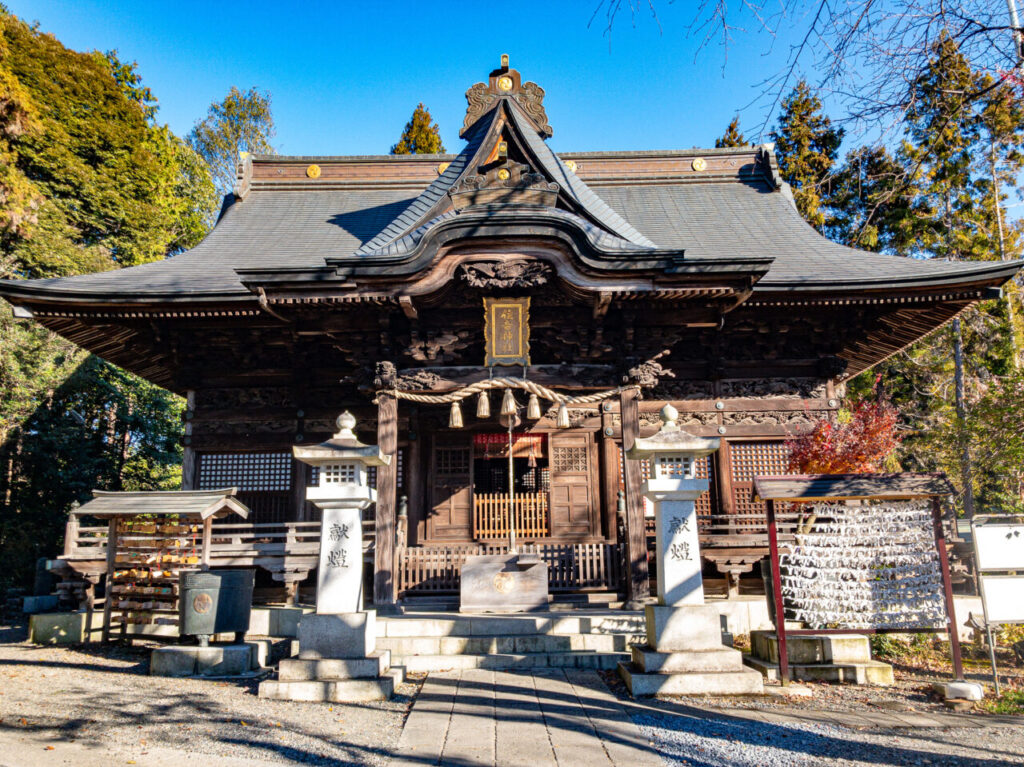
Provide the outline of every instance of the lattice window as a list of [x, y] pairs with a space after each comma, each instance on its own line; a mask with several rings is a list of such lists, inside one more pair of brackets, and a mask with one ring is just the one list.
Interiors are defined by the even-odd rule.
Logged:
[[[397, 470], [396, 487], [401, 490], [404, 485], [404, 447], [397, 450]], [[377, 475], [378, 467], [369, 465], [366, 469], [368, 486], [373, 489], [377, 489]], [[310, 477], [310, 486], [319, 486], [320, 477], [318, 467], [312, 467]]]
[[763, 440], [746, 442], [729, 442], [732, 469], [733, 491], [735, 513], [743, 515], [762, 515], [766, 513], [766, 506], [763, 502], [755, 501], [753, 493], [753, 481], [756, 476], [787, 474], [789, 452], [783, 440]]
[[328, 464], [323, 466], [323, 478], [326, 483], [331, 484], [356, 484], [358, 473], [356, 465], [352, 463], [344, 463], [342, 464]]
[[437, 474], [444, 475], [469, 475], [471, 452], [469, 448], [441, 447], [436, 449], [435, 464]]
[[660, 478], [668, 478], [675, 477], [688, 478], [693, 478], [694, 459], [691, 457], [674, 457], [662, 456], [658, 458], [658, 469], [657, 473]]
[[789, 452], [784, 441], [753, 441], [749, 442], [730, 442], [733, 480], [737, 482], [752, 482], [756, 476], [785, 474], [788, 464]]
[[558, 473], [565, 472], [586, 472], [588, 469], [588, 451], [586, 447], [556, 447], [552, 449], [552, 460], [553, 470]]
[[292, 455], [287, 452], [269, 452], [265, 453], [199, 453], [198, 489], [211, 489], [227, 487], [237, 487], [241, 491], [286, 491], [292, 488]]

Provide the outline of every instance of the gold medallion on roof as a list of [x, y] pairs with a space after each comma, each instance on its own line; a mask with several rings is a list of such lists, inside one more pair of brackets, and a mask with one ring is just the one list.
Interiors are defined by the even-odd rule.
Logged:
[[693, 170], [699, 172], [706, 170], [706, 162], [704, 158], [698, 157], [699, 158], [694, 158], [691, 164]]
[[308, 178], [314, 179], [319, 178], [321, 174], [321, 167], [315, 164], [310, 164], [306, 169], [306, 174]]

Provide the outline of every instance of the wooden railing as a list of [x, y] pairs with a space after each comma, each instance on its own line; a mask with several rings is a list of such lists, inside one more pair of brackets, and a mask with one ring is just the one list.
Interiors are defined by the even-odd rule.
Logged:
[[[509, 499], [506, 493], [475, 493], [473, 497], [474, 501], [474, 537], [481, 540], [505, 539], [509, 538]], [[516, 494], [512, 504], [513, 509], [512, 518], [517, 537], [522, 540], [548, 536], [548, 510], [546, 493]]]
[[[538, 554], [548, 565], [549, 588], [552, 592], [565, 591], [618, 591], [621, 586], [623, 567], [623, 549], [621, 544], [581, 543], [577, 544], [526, 544], [520, 547], [520, 552]], [[422, 547], [406, 549], [398, 553], [397, 582], [400, 595], [455, 593], [459, 590], [461, 569], [468, 556], [507, 553], [508, 546], [491, 544], [442, 547]]]

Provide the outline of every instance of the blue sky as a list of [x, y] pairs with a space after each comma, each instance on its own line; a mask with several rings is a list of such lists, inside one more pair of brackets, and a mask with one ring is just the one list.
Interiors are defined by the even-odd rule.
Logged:
[[[446, 149], [456, 152], [462, 144], [457, 135], [465, 109], [464, 91], [497, 65], [500, 53], [509, 53], [514, 67], [547, 90], [546, 105], [555, 134], [550, 143], [556, 151], [683, 148], [712, 145], [734, 114], [762, 94], [762, 80], [785, 65], [789, 40], [738, 33], [726, 56], [716, 41], [694, 60], [698, 41], [685, 35], [693, 12], [691, 2], [658, 2], [658, 24], [645, 12], [632, 24], [627, 11], [618, 19], [609, 42], [601, 15], [587, 28], [598, 0], [492, 3], [472, 2], [414, 2], [251, 3], [4, 0], [10, 10], [76, 50], [118, 49], [122, 60], [132, 60], [161, 103], [158, 119], [183, 136], [231, 86], [263, 88], [272, 94], [277, 131], [275, 146], [284, 154], [386, 154], [419, 101], [425, 102], [440, 125]], [[768, 105], [763, 103], [740, 113], [748, 140], [755, 139]], [[800, 26], [795, 18], [786, 29]]]

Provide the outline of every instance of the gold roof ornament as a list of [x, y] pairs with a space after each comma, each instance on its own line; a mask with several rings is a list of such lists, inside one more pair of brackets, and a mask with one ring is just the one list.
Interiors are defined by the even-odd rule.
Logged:
[[320, 166], [315, 164], [310, 164], [306, 169], [306, 176], [311, 179], [318, 179], [321, 175], [321, 170]]

